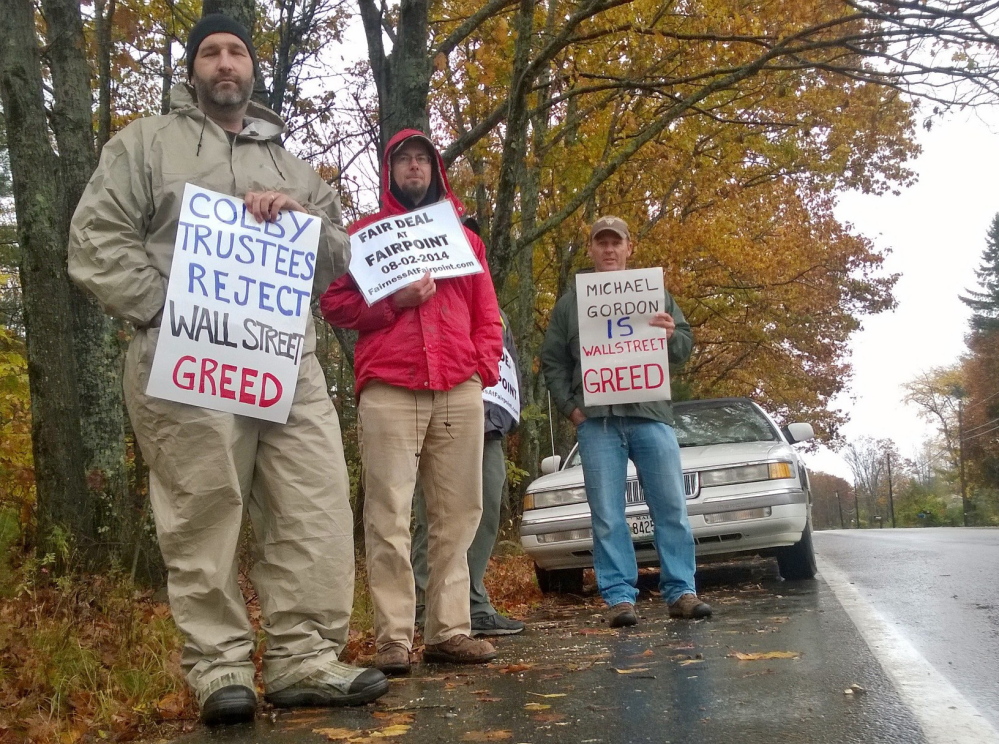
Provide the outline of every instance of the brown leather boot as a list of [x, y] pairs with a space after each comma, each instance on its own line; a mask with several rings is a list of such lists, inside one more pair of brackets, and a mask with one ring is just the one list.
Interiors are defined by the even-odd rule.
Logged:
[[472, 664], [487, 663], [496, 657], [496, 649], [486, 640], [475, 640], [464, 634], [458, 634], [441, 643], [425, 645], [423, 660], [429, 662], [463, 664]]

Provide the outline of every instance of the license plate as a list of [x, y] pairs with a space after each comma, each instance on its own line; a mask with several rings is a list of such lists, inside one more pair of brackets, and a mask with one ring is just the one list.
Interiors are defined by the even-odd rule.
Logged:
[[630, 516], [626, 518], [634, 541], [647, 541], [652, 538], [654, 529], [653, 523], [649, 515], [639, 515], [637, 516]]

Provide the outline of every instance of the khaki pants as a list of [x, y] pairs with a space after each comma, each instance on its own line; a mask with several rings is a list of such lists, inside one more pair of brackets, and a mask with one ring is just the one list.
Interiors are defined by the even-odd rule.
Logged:
[[144, 394], [158, 331], [139, 332], [128, 350], [125, 375], [125, 396], [136, 437], [150, 470], [150, 496], [160, 546], [168, 571], [168, 590], [173, 618], [185, 637], [181, 663], [189, 683], [200, 695], [221, 678], [254, 687], [252, 656], [255, 641], [237, 582], [237, 554], [242, 519], [248, 511], [255, 536], [256, 561], [250, 577], [260, 601], [266, 640], [262, 677], [269, 692], [277, 691], [302, 679], [326, 661], [337, 657], [345, 644], [353, 596], [354, 566], [351, 512], [348, 499], [348, 483], [337, 414], [327, 394], [323, 373], [313, 353], [303, 357], [289, 421], [283, 425], [153, 398]]
[[481, 477], [483, 413], [481, 384], [477, 375], [449, 391], [414, 391], [373, 382], [363, 389], [358, 409], [365, 496], [364, 518], [368, 577], [375, 613], [376, 648], [381, 649], [393, 642], [412, 648], [415, 613], [415, 589], [410, 557], [410, 527], [414, 486], [418, 475], [424, 490], [429, 533], [425, 636], [426, 644], [438, 644], [457, 634], [470, 634], [469, 575], [466, 554], [476, 532], [482, 510]]

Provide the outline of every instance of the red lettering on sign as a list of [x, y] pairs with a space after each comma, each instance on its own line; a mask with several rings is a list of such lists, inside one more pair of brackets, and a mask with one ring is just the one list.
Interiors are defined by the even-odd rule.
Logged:
[[[275, 376], [270, 373], [264, 373], [261, 386], [261, 391], [259, 405], [264, 408], [269, 407], [277, 402], [282, 397], [282, 387], [279, 380]], [[268, 382], [272, 382], [275, 389], [273, 397], [267, 398], [267, 386]]]
[[[240, 403], [266, 408], [272, 406], [282, 399], [283, 387], [277, 377], [270, 373], [262, 373], [257, 369], [227, 364], [220, 365], [218, 361], [210, 358], [198, 359], [192, 356], [184, 356], [179, 358], [174, 368], [172, 378], [175, 385], [180, 389], [192, 391], [197, 387], [198, 392], [233, 400], [238, 399]], [[234, 385], [238, 380], [238, 390]]]
[[658, 362], [649, 364], [587, 369], [583, 374], [583, 385], [586, 392], [594, 393], [625, 392], [631, 390], [654, 389], [662, 387], [666, 380], [664, 368]]
[[258, 370], [248, 368], [244, 368], [242, 372], [239, 396], [239, 402], [252, 405], [256, 403], [256, 395], [249, 390], [254, 386], [252, 381], [258, 376]]
[[186, 362], [197, 362], [196, 358], [191, 356], [184, 356], [177, 360], [173, 373], [173, 381], [176, 386], [182, 389], [189, 390], [193, 390], [195, 383], [196, 375], [192, 372], [185, 372], [179, 376], [183, 381], [182, 383], [178, 378], [178, 373], [182, 365]]
[[234, 382], [231, 374], [237, 370], [236, 365], [224, 364], [221, 367], [221, 372], [219, 386], [221, 397], [229, 399], [235, 400], [236, 396], [236, 392], [234, 388], [228, 387]]

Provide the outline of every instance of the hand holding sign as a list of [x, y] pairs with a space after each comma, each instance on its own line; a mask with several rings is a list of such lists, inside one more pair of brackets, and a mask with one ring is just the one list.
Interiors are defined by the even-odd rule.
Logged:
[[431, 298], [436, 292], [436, 286], [433, 277], [427, 272], [423, 277], [416, 282], [401, 289], [392, 295], [392, 300], [398, 308], [418, 307]]
[[258, 222], [273, 222], [277, 220], [281, 211], [288, 211], [307, 212], [302, 206], [288, 195], [275, 191], [267, 191], [265, 192], [248, 192], [243, 199], [246, 208]]
[[649, 324], [652, 326], [661, 328], [666, 330], [666, 337], [668, 341], [671, 338], [675, 330], [676, 326], [675, 322], [671, 315], [665, 312], [658, 312], [650, 319]]

